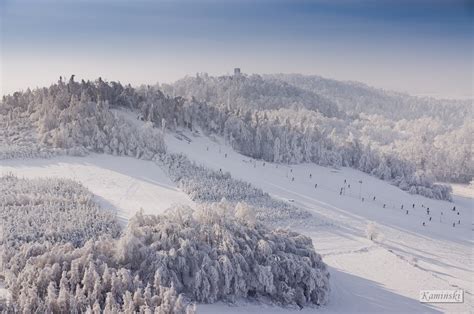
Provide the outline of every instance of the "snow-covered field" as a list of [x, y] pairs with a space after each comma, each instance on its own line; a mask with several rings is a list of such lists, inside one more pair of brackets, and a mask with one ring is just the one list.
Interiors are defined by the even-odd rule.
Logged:
[[[287, 200], [312, 212], [315, 221], [292, 227], [305, 234], [311, 236], [317, 252], [321, 253], [331, 268], [333, 290], [329, 305], [321, 310], [331, 312], [380, 312], [384, 311], [405, 312], [472, 312], [473, 275], [472, 244], [473, 198], [455, 196], [454, 203], [439, 201], [409, 194], [389, 184], [356, 170], [346, 168], [340, 169], [327, 168], [309, 164], [298, 165], [289, 167], [256, 161], [235, 152], [223, 143], [201, 136], [185, 135], [190, 141], [170, 133], [166, 139], [169, 151], [185, 153], [193, 160], [212, 168], [230, 172], [234, 177], [247, 181], [276, 197]], [[418, 301], [419, 291], [428, 289], [447, 290], [460, 288], [465, 290], [465, 304], [423, 304]], [[365, 233], [369, 221], [376, 221], [379, 235], [375, 242], [368, 240]], [[260, 311], [259, 306], [247, 305], [243, 307], [229, 307], [224, 310], [230, 313]], [[202, 307], [203, 312], [213, 311], [214, 305]], [[456, 211], [451, 210], [456, 205]]]
[[109, 155], [92, 154], [86, 157], [77, 157], [63, 156], [49, 159], [19, 160], [1, 160], [0, 165], [0, 175], [12, 173], [19, 177], [29, 178], [42, 177], [57, 177], [74, 179], [80, 182], [94, 194], [103, 207], [117, 209], [117, 217], [123, 221], [129, 218], [140, 209], [149, 214], [157, 214], [162, 212], [173, 204], [177, 203], [191, 205], [193, 204], [186, 194], [176, 188], [174, 184], [154, 162], [139, 160], [128, 157], [117, 157]]

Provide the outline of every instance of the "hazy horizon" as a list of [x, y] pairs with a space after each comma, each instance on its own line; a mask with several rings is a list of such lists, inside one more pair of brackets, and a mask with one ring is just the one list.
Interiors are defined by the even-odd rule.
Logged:
[[262, 1], [255, 3], [248, 1], [137, 1], [130, 3], [124, 1], [56, 0], [1, 1], [1, 63], [0, 94], [50, 85], [62, 75], [68, 77], [73, 73], [79, 78], [94, 80], [99, 77], [134, 85], [172, 82], [182, 77], [200, 72], [216, 75], [231, 73], [234, 67], [240, 67], [244, 73], [296, 73], [321, 76], [337, 80], [362, 82], [370, 86], [421, 96], [440, 98], [473, 98], [473, 92], [473, 8], [468, 1], [337, 1]]

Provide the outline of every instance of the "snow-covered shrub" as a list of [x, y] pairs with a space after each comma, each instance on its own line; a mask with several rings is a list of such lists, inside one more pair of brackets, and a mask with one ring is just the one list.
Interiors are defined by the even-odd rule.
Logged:
[[235, 208], [235, 216], [236, 218], [246, 222], [247, 224], [251, 226], [256, 224], [256, 216], [255, 211], [251, 210], [248, 205], [238, 202]]
[[367, 224], [365, 232], [368, 239], [372, 241], [381, 240], [382, 236], [382, 235], [379, 230], [377, 224], [374, 222], [372, 221]]
[[312, 215], [306, 211], [282, 201], [276, 200], [262, 190], [257, 188], [246, 182], [232, 178], [231, 174], [220, 171], [215, 171], [203, 166], [192, 162], [185, 156], [181, 154], [165, 154], [156, 160], [174, 182], [195, 201], [200, 202], [218, 202], [224, 199], [232, 203], [244, 202], [252, 206], [256, 213], [256, 218], [262, 221], [276, 223], [274, 222], [284, 223], [288, 220], [303, 220], [308, 218]]

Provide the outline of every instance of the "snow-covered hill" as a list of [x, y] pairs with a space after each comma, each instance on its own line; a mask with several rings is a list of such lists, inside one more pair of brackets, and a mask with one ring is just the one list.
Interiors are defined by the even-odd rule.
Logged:
[[[329, 267], [331, 292], [329, 304], [316, 309], [323, 312], [473, 312], [472, 267], [473, 195], [467, 191], [461, 196], [455, 192], [454, 203], [435, 199], [450, 199], [449, 188], [432, 184], [432, 178], [417, 174], [427, 161], [434, 162], [444, 174], [435, 177], [440, 180], [454, 174], [459, 177], [470, 177], [469, 124], [453, 132], [430, 120], [390, 123], [375, 116], [367, 120], [356, 121], [353, 130], [346, 129], [347, 120], [326, 117], [306, 109], [251, 112], [229, 107], [165, 96], [161, 91], [150, 88], [135, 89], [101, 81], [76, 83], [72, 78], [67, 84], [61, 81], [49, 88], [50, 94], [34, 91], [7, 97], [0, 107], [4, 112], [0, 117], [0, 175], [11, 173], [20, 177], [58, 177], [76, 179], [92, 192], [102, 207], [115, 209], [124, 224], [141, 208], [146, 214], [161, 214], [175, 202], [195, 207], [224, 209], [241, 208], [263, 227], [288, 227], [292, 232], [282, 231], [282, 242], [289, 241], [290, 251], [281, 250], [289, 245], [278, 247], [277, 251], [291, 256], [292, 243], [302, 241], [306, 252], [315, 258], [320, 253]], [[228, 312], [290, 312], [296, 309], [251, 303], [252, 295], [269, 293], [274, 302], [283, 295], [287, 304], [305, 304], [304, 312], [313, 312], [315, 308], [306, 308], [306, 300], [319, 305], [319, 297], [304, 295], [304, 278], [313, 278], [320, 285], [321, 277], [304, 274], [305, 256], [286, 270], [297, 272], [296, 279], [286, 273], [280, 286], [275, 288], [272, 281], [279, 268], [269, 258], [280, 263], [283, 259], [274, 257], [272, 246], [264, 243], [261, 260], [270, 264], [258, 264], [256, 276], [263, 285], [256, 291], [252, 285], [252, 276], [248, 276], [242, 294], [221, 293], [219, 297], [191, 299], [212, 302], [240, 296], [247, 298], [231, 306], [222, 303], [199, 306], [199, 311], [215, 313]], [[466, 298], [463, 304], [422, 304], [417, 299], [422, 289], [464, 289]], [[124, 239], [158, 255], [151, 243], [142, 247], [149, 230], [155, 233], [163, 218], [152, 217], [158, 223], [145, 226], [143, 235], [131, 222], [129, 230], [121, 234]], [[370, 148], [376, 138], [393, 152], [392, 143], [402, 143], [401, 155], [413, 153], [421, 168], [390, 155], [381, 155]], [[216, 226], [213, 232], [217, 239], [213, 244], [221, 249], [219, 233], [219, 219], [205, 222], [205, 229]], [[235, 264], [254, 262], [255, 245], [251, 249], [241, 240], [247, 261], [240, 260]], [[430, 143], [435, 140], [450, 154], [433, 157]], [[214, 264], [199, 281], [209, 275], [215, 284], [219, 275], [214, 275], [219, 259], [210, 253]], [[160, 270], [158, 276], [168, 273], [171, 268], [141, 261]], [[367, 143], [366, 151], [354, 134], [360, 130]], [[124, 245], [125, 251], [134, 256], [134, 246]], [[407, 193], [400, 188], [432, 197], [432, 199]], [[326, 266], [305, 268], [314, 274]], [[125, 268], [139, 261], [125, 258]], [[170, 260], [176, 258], [174, 246], [168, 253]], [[108, 252], [113, 264], [116, 257], [111, 248]], [[141, 269], [146, 283], [151, 275]], [[176, 216], [179, 225], [185, 229], [187, 225]], [[406, 146], [413, 134], [418, 140]], [[324, 299], [329, 285], [323, 284]], [[213, 242], [202, 238], [202, 246]], [[444, 143], [451, 143], [456, 148], [451, 150]], [[168, 238], [167, 226], [162, 226], [163, 231]], [[72, 158], [66, 154], [85, 155]], [[309, 161], [334, 167], [323, 167]], [[93, 252], [100, 258], [100, 249]], [[29, 278], [35, 281], [34, 270]], [[240, 277], [243, 267], [236, 270]], [[224, 196], [229, 202], [219, 202]], [[212, 245], [203, 251], [216, 249]], [[428, 134], [434, 128], [440, 131]], [[391, 133], [398, 128], [399, 135]]]
[[[416, 119], [428, 116], [434, 118], [438, 118], [445, 123], [449, 123], [454, 125], [461, 124], [464, 119], [472, 113], [472, 99], [457, 100], [439, 99], [424, 97], [417, 97], [397, 92], [385, 90], [369, 86], [363, 83], [351, 81], [341, 81], [330, 79], [315, 75], [289, 74], [272, 74], [262, 76], [267, 79], [286, 82], [301, 89], [318, 94], [336, 103], [341, 111], [352, 114], [360, 114], [360, 113], [381, 115], [387, 118], [395, 120], [406, 119]], [[397, 111], [392, 109], [397, 107]]]
[[[287, 166], [254, 160], [235, 152], [220, 139], [213, 139], [191, 133], [179, 134], [171, 133], [166, 135], [166, 144], [171, 152], [185, 153], [190, 159], [213, 169], [228, 172], [235, 178], [249, 182], [275, 197], [311, 212], [314, 218], [298, 222], [292, 221], [291, 228], [311, 237], [317, 251], [323, 255], [324, 260], [330, 267], [332, 289], [329, 306], [319, 309], [324, 312], [366, 312], [395, 311], [399, 312], [442, 311], [472, 311], [472, 199], [455, 196], [454, 203], [439, 201], [409, 194], [385, 182], [350, 168], [327, 168], [309, 164]], [[48, 159], [32, 159], [1, 161], [0, 174], [13, 173], [21, 177], [65, 177], [77, 180], [95, 194], [105, 207], [115, 208], [120, 218], [129, 218], [141, 207], [147, 213], [159, 213], [174, 203], [194, 204], [187, 195], [177, 189], [175, 185], [155, 163], [126, 157], [116, 157], [108, 155], [92, 154], [86, 157], [59, 157]], [[417, 302], [419, 289], [450, 289], [465, 288], [465, 304], [441, 304], [430, 306]], [[197, 309], [203, 312], [287, 312], [292, 310], [240, 302], [238, 307], [223, 304], [201, 305]], [[378, 237], [373, 241], [368, 240], [365, 234], [369, 221], [376, 221]]]
[[[311, 212], [314, 217], [306, 221], [292, 222], [291, 228], [311, 237], [316, 248], [330, 267], [332, 289], [329, 305], [319, 309], [323, 312], [360, 312], [371, 313], [384, 311], [411, 312], [472, 311], [472, 199], [456, 196], [454, 203], [438, 201], [406, 193], [387, 183], [353, 169], [345, 168], [338, 169], [321, 167], [311, 164], [288, 166], [254, 160], [235, 152], [220, 140], [190, 133], [180, 134], [171, 133], [166, 135], [166, 143], [170, 151], [184, 153], [192, 160], [216, 170], [230, 172], [233, 177], [249, 182], [276, 197]], [[192, 204], [188, 196], [181, 192], [155, 163], [126, 157], [93, 154], [86, 157], [58, 157], [50, 159], [18, 160], [1, 161], [0, 173], [13, 173], [21, 177], [40, 177], [47, 176], [72, 178], [79, 181], [96, 195], [106, 207], [116, 208], [120, 217], [129, 218], [137, 209], [142, 208], [148, 213], [159, 213], [174, 203]], [[426, 305], [418, 302], [419, 289], [450, 289], [465, 288], [465, 304], [450, 304]], [[198, 311], [206, 313], [290, 312], [294, 310], [269, 305], [255, 304], [239, 301], [235, 307], [224, 304], [199, 305]], [[368, 240], [365, 234], [369, 221], [376, 221], [378, 236], [374, 241]], [[451, 225], [461, 218], [461, 224]], [[311, 312], [315, 309], [303, 309], [303, 312]], [[429, 206], [430, 216], [425, 212]]]
[[[416, 195], [409, 194], [387, 183], [350, 168], [327, 168], [309, 164], [287, 166], [254, 160], [235, 152], [221, 141], [194, 134], [185, 134], [185, 138], [168, 133], [166, 143], [169, 150], [186, 154], [189, 158], [212, 168], [230, 172], [232, 176], [247, 181], [279, 198], [311, 211], [314, 215], [314, 221], [306, 221], [290, 227], [312, 237], [316, 250], [321, 253], [331, 268], [333, 287], [330, 305], [324, 309], [330, 312], [378, 312], [385, 311], [408, 312], [435, 311], [472, 311], [472, 211], [473, 199], [455, 196], [454, 203], [429, 199]], [[440, 304], [432, 307], [418, 302], [419, 291], [425, 289], [450, 289], [465, 288], [465, 304]], [[369, 221], [375, 221], [379, 235], [375, 241], [368, 240], [365, 234]], [[226, 308], [226, 312], [254, 311], [259, 308], [251, 306], [245, 310], [241, 308]], [[212, 311], [213, 306], [204, 307]]]

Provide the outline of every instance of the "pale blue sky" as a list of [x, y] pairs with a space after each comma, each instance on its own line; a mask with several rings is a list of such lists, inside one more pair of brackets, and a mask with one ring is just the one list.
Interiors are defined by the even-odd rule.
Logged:
[[293, 73], [317, 74], [343, 80], [358, 80], [374, 86], [408, 92], [412, 94], [442, 97], [472, 97], [473, 79], [473, 1], [413, 0], [380, 0], [302, 1], [298, 0], [262, 1], [199, 1], [45, 0], [0, 0], [2, 48], [1, 52], [2, 94], [29, 87], [48, 85], [62, 75], [76, 74], [79, 78], [94, 79], [98, 77], [135, 84], [173, 81], [187, 74], [192, 76], [197, 72], [223, 74], [238, 66], [246, 73]]

